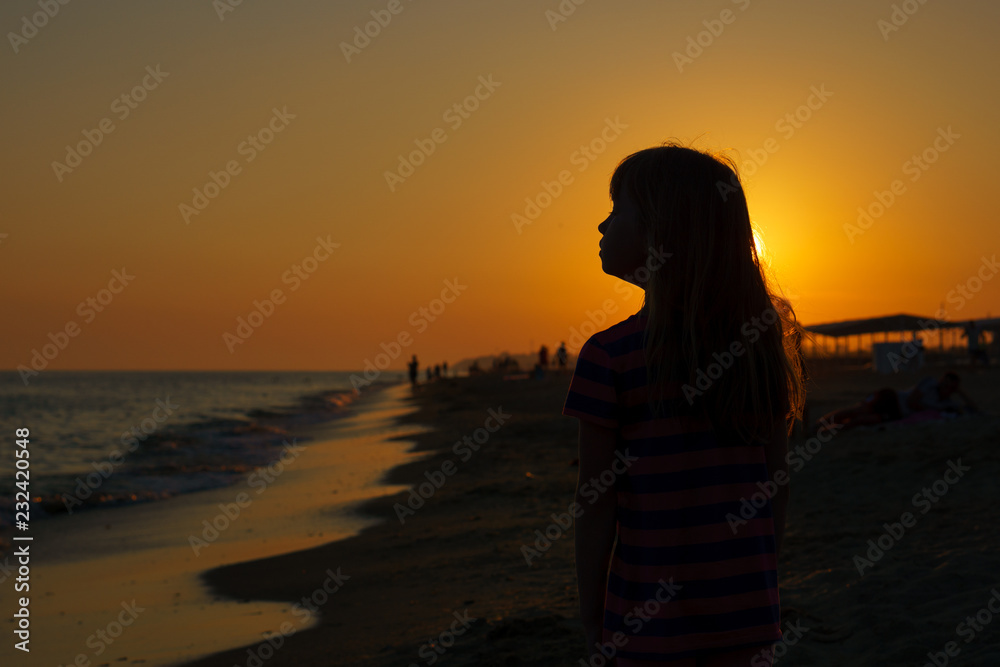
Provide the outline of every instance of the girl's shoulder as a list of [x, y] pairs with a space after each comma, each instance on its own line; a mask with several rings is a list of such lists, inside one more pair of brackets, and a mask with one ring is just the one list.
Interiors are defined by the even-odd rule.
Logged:
[[[586, 342], [584, 347], [595, 347], [612, 359], [622, 356], [642, 347], [642, 340], [645, 327], [645, 319], [640, 312], [632, 315], [625, 319], [593, 334]], [[595, 321], [598, 315], [607, 316], [603, 311], [589, 313], [591, 320], [598, 326], [602, 325], [604, 321]]]
[[[614, 342], [624, 337], [632, 335], [638, 332], [644, 332], [646, 321], [645, 313], [640, 311], [617, 323], [611, 325], [605, 329], [596, 333], [593, 337], [603, 344]], [[599, 326], [603, 325], [607, 316], [602, 312], [587, 313], [592, 320], [599, 316], [603, 316], [601, 321], [594, 323]]]

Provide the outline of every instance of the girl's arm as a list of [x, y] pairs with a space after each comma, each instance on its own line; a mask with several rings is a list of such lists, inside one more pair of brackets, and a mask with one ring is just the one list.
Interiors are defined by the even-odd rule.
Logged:
[[775, 483], [777, 488], [771, 499], [776, 548], [776, 555], [780, 553], [780, 548], [783, 540], [789, 495], [789, 483], [787, 458], [787, 446], [788, 436], [784, 420], [780, 419], [776, 421], [774, 430], [765, 445], [765, 451], [769, 480]]
[[617, 431], [581, 419], [579, 435], [579, 474], [575, 500], [579, 505], [575, 536], [576, 560], [581, 616], [586, 635], [589, 655], [598, 652], [595, 645], [601, 642], [603, 625], [605, 596], [609, 566], [616, 535], [617, 494], [614, 488], [604, 487], [598, 480], [602, 472], [613, 469]]

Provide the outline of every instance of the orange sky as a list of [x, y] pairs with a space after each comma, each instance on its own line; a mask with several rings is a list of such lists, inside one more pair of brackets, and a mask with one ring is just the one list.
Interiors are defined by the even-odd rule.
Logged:
[[[1000, 136], [996, 120], [999, 5], [985, 1], [924, 3], [890, 32], [892, 3], [722, 0], [715, 2], [585, 2], [557, 23], [558, 2], [343, 2], [246, 0], [219, 16], [223, 1], [68, 3], [34, 30], [23, 23], [41, 10], [36, 2], [16, 0], [0, 6], [3, 133], [0, 269], [3, 340], [0, 367], [16, 369], [53, 338], [64, 343], [48, 369], [357, 369], [402, 335], [401, 353], [432, 362], [560, 342], [612, 298], [611, 324], [639, 309], [640, 297], [600, 271], [597, 226], [608, 212], [607, 181], [619, 158], [672, 137], [701, 148], [730, 150], [746, 167], [749, 204], [777, 277], [805, 323], [905, 312], [931, 315], [958, 284], [966, 284], [998, 250], [994, 184]], [[959, 309], [947, 305], [954, 320], [1000, 314], [1000, 281], [988, 281]], [[563, 189], [532, 223], [517, 228], [511, 218], [565, 171]], [[284, 300], [239, 344], [226, 336], [276, 289]], [[844, 229], [898, 180], [895, 201], [859, 235]], [[435, 150], [391, 189], [385, 176], [419, 143]], [[386, 22], [368, 44], [345, 55], [344, 47], [374, 16]], [[101, 139], [88, 155], [67, 162], [67, 146], [92, 140]], [[192, 192], [210, 183], [210, 171], [226, 186], [201, 203]], [[460, 286], [451, 303], [435, 304], [448, 280]], [[419, 310], [442, 305], [433, 322]], [[112, 271], [135, 276], [112, 284]], [[207, 204], [196, 216], [179, 208]], [[691, 47], [689, 63], [674, 55]], [[926, 151], [932, 165], [912, 161]]]

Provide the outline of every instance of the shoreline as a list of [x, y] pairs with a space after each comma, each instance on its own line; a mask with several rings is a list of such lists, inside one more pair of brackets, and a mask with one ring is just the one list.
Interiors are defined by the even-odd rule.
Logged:
[[[263, 393], [253, 402], [238, 394], [234, 400], [216, 400], [213, 405], [195, 405], [171, 391], [149, 393], [165, 395], [148, 402], [155, 410], [121, 420], [132, 425], [120, 438], [110, 439], [111, 448], [98, 447], [96, 437], [89, 431], [96, 410], [84, 410], [82, 419], [56, 429], [45, 423], [40, 440], [32, 437], [31, 514], [33, 521], [43, 521], [64, 515], [164, 501], [184, 495], [238, 484], [242, 476], [256, 468], [272, 464], [282, 452], [282, 443], [291, 438], [349, 415], [356, 400], [364, 403], [368, 395], [394, 385], [380, 380], [359, 397], [348, 385], [323, 390], [297, 375], [290, 376], [300, 385], [289, 390], [290, 384], [272, 383], [273, 394]], [[9, 554], [14, 533], [14, 489], [12, 485], [0, 500], [0, 559]], [[78, 429], [90, 435], [61, 448], [62, 438]], [[116, 377], [118, 372], [65, 372], [74, 377]], [[108, 382], [98, 383], [98, 392], [107, 400]], [[164, 372], [157, 375], [171, 379], [184, 373]], [[30, 425], [39, 419], [35, 408], [33, 417], [22, 420]], [[9, 486], [13, 480], [13, 467], [4, 478]], [[194, 387], [163, 386], [158, 389], [190, 389]], [[150, 372], [138, 374], [151, 385]], [[232, 373], [211, 374], [225, 379]]]
[[[401, 390], [397, 385], [360, 397], [350, 415], [293, 432], [304, 440], [271, 465], [259, 468], [233, 485], [181, 495], [163, 501], [91, 510], [72, 515], [57, 515], [35, 525], [31, 545], [31, 585], [32, 663], [71, 664], [78, 660], [94, 665], [125, 661], [150, 665], [172, 665], [232, 646], [253, 642], [287, 621], [304, 628], [316, 621], [309, 610], [278, 603], [216, 596], [202, 584], [200, 573], [219, 565], [304, 549], [357, 533], [372, 521], [356, 515], [352, 509], [366, 498], [399, 490], [378, 483], [385, 470], [412, 458], [403, 439], [389, 440], [383, 436], [407, 434], [394, 425], [393, 418], [412, 409], [397, 398]], [[0, 652], [5, 660], [21, 653], [7, 644]], [[128, 606], [127, 623], [117, 620]], [[5, 610], [15, 603], [7, 598]]]
[[[583, 633], [577, 619], [575, 572], [565, 567], [573, 559], [573, 538], [558, 539], [544, 557], [528, 565], [521, 553], [522, 544], [550, 522], [547, 499], [575, 486], [576, 423], [558, 415], [571, 374], [550, 374], [542, 381], [505, 381], [494, 375], [442, 379], [422, 386], [413, 401], [419, 409], [399, 419], [404, 424], [434, 425], [434, 429], [416, 436], [410, 453], [428, 453], [428, 457], [394, 467], [381, 481], [386, 484], [421, 485], [440, 471], [446, 481], [411, 514], [393, 509], [410, 496], [405, 492], [369, 500], [356, 509], [362, 515], [386, 519], [350, 538], [306, 550], [245, 563], [223, 566], [204, 573], [202, 579], [214, 594], [274, 601], [298, 600], [320, 587], [328, 567], [350, 577], [324, 606], [316, 627], [289, 635], [267, 663], [271, 667], [283, 665], [377, 665], [422, 663], [436, 654], [427, 641], [432, 637], [451, 641], [475, 656], [469, 664], [480, 664], [499, 642], [514, 650], [528, 641], [534, 654], [547, 656], [539, 664], [562, 664], [575, 659], [579, 647], [567, 639]], [[183, 664], [187, 667], [244, 665], [255, 647], [244, 647]], [[452, 447], [466, 435], [473, 439], [478, 428], [489, 435], [478, 450]], [[536, 443], [529, 435], [550, 434], [553, 446], [536, 452], [528, 465], [525, 456]], [[512, 415], [491, 434], [492, 415]], [[557, 601], [549, 601], [555, 581], [563, 592]], [[547, 398], [548, 410], [537, 409]], [[280, 579], [265, 573], [281, 571]]]

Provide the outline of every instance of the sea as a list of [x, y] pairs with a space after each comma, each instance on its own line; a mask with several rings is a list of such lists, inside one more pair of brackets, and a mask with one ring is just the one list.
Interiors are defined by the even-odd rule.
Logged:
[[[347, 416], [365, 394], [404, 380], [402, 374], [385, 373], [380, 380], [356, 392], [351, 383], [353, 372], [51, 371], [40, 374], [26, 387], [16, 372], [0, 372], [0, 534], [10, 534], [15, 521], [15, 493], [28, 487], [31, 522], [57, 514], [132, 503], [153, 502], [183, 494], [233, 484], [246, 477], [248, 472], [277, 460], [288, 444], [302, 443], [310, 426]], [[28, 429], [27, 458], [17, 459], [18, 429]]]

